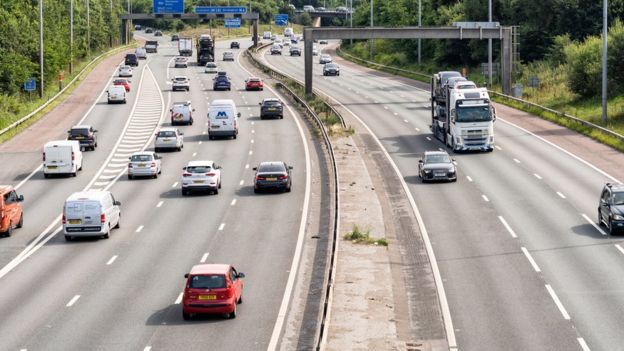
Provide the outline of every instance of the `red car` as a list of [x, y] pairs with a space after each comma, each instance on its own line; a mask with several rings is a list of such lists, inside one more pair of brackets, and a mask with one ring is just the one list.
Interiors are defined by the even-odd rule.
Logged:
[[119, 85], [124, 86], [124, 87], [127, 93], [128, 92], [130, 91], [130, 82], [128, 79], [120, 78], [119, 79], [115, 79], [113, 82], [113, 85], [117, 86]]
[[261, 79], [256, 77], [249, 77], [245, 82], [245, 87], [247, 91], [252, 90], [263, 90], [263, 83]]
[[236, 305], [242, 303], [243, 283], [242, 278], [246, 276], [241, 272], [237, 272], [235, 268], [227, 264], [202, 264], [193, 266], [190, 273], [185, 274], [185, 278], [187, 279], [183, 295], [183, 316], [184, 320], [189, 320], [196, 314], [218, 313], [225, 314], [231, 319], [236, 318]]

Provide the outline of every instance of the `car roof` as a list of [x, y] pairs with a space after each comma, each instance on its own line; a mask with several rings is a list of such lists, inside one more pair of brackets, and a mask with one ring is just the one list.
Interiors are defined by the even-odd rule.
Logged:
[[135, 152], [130, 156], [146, 155], [150, 155], [150, 156], [155, 154], [155, 152], [151, 151], [138, 151], [140, 152]]
[[174, 80], [175, 79], [181, 78], [188, 79], [187, 76], [174, 76]]
[[282, 161], [264, 161], [259, 163], [259, 166], [276, 165], [283, 165], [286, 163]]
[[187, 167], [203, 166], [207, 166], [212, 167], [214, 163], [213, 161], [209, 160], [194, 160], [188, 162]]
[[277, 98], [271, 97], [269, 98], [267, 98], [263, 99], [263, 102], [274, 101], [279, 101], [277, 102], [281, 101]]
[[175, 131], [178, 129], [174, 127], [163, 127], [159, 129], [159, 133], [161, 131]]
[[424, 154], [425, 156], [434, 155], [450, 155], [445, 151], [425, 151]]
[[605, 185], [615, 191], [624, 191], [624, 184], [620, 183], [608, 183]]
[[176, 102], [173, 102], [174, 107], [175, 106], [178, 105], [178, 106], [182, 105], [187, 106], [191, 105], [191, 101], [180, 101]]
[[247, 80], [260, 80], [262, 79], [258, 77], [254, 77], [252, 76], [247, 78], [249, 79]]
[[92, 127], [89, 125], [75, 125], [70, 128], [72, 129], [88, 129]]
[[107, 191], [99, 191], [89, 190], [91, 191], [76, 192], [72, 194], [68, 197], [66, 201], [92, 200], [99, 200], [107, 196], [110, 193]]
[[79, 142], [75, 140], [58, 140], [56, 141], [51, 141], [47, 142], [44, 146], [44, 148], [53, 146], [55, 145], [60, 146], [77, 145], [75, 144]]
[[228, 264], [199, 264], [201, 265], [196, 265], [192, 267], [190, 273], [191, 275], [208, 274], [227, 274], [231, 266]]

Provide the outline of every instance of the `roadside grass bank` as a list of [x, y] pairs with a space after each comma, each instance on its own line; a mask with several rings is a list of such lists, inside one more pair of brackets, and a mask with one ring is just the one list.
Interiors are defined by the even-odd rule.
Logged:
[[366, 244], [373, 245], [388, 246], [388, 242], [386, 238], [375, 239], [370, 237], [370, 229], [362, 230], [358, 225], [354, 225], [352, 230], [344, 235], [344, 239], [352, 242], [358, 244]]

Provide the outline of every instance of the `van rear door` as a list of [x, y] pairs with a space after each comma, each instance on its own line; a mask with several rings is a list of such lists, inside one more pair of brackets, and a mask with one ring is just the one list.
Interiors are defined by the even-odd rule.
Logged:
[[45, 151], [45, 162], [46, 166], [55, 166], [60, 167], [71, 166], [72, 158], [72, 149], [70, 145], [53, 145], [46, 148]]
[[66, 203], [65, 208], [66, 225], [87, 226], [97, 226], [101, 225], [100, 219], [102, 211], [100, 203], [97, 201], [73, 201]]
[[231, 106], [215, 106], [213, 111], [211, 111], [210, 120], [210, 129], [220, 131], [233, 131], [237, 129], [236, 118], [235, 113]]

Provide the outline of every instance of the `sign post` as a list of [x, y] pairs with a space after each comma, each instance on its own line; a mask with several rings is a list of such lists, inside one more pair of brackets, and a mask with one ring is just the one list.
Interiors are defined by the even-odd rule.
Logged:
[[36, 82], [35, 78], [30, 78], [24, 83], [23, 88], [25, 91], [29, 92], [29, 101], [33, 100], [32, 99], [32, 92], [36, 90]]

